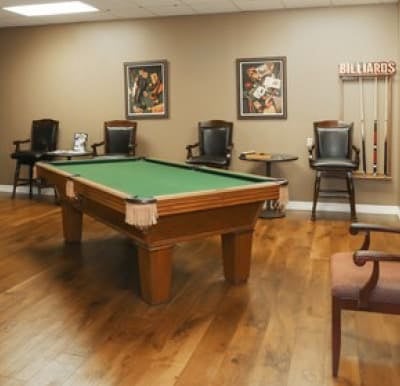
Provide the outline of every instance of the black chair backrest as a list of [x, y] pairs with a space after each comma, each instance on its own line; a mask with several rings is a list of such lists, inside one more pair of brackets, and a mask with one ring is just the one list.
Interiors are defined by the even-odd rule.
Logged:
[[317, 122], [314, 122], [314, 129], [316, 152], [316, 158], [351, 158], [352, 144], [352, 135], [353, 123], [347, 123], [340, 121], [321, 121]]
[[130, 154], [132, 151], [132, 147], [136, 140], [136, 128], [137, 126], [136, 122], [130, 121], [107, 121], [104, 126], [105, 130], [105, 153], [110, 154]]
[[56, 150], [57, 146], [58, 132], [59, 125], [59, 121], [54, 120], [50, 119], [42, 119], [38, 120], [32, 120], [31, 139], [31, 150], [38, 152], [43, 152]]
[[211, 121], [199, 122], [199, 139], [200, 153], [204, 155], [219, 156], [225, 156], [227, 152], [227, 148], [232, 145], [232, 131], [233, 123], [224, 121], [216, 120]]

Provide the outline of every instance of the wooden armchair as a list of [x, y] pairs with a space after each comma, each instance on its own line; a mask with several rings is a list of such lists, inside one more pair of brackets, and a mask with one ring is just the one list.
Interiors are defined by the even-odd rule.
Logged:
[[[194, 165], [204, 165], [219, 168], [228, 169], [230, 164], [232, 148], [233, 148], [232, 139], [233, 123], [221, 120], [213, 120], [209, 121], [203, 121], [198, 123], [198, 142], [192, 145], [187, 145], [186, 148], [187, 153], [186, 158], [186, 163]], [[198, 154], [194, 155], [193, 149], [198, 149]]]
[[137, 123], [129, 120], [112, 120], [104, 122], [104, 140], [100, 142], [92, 144], [91, 147], [93, 152], [93, 156], [99, 156], [97, 148], [104, 145], [104, 154], [123, 155], [135, 155], [136, 143], [136, 137]]
[[[13, 140], [14, 150], [10, 157], [16, 160], [16, 166], [14, 174], [14, 180], [13, 185], [12, 198], [15, 198], [17, 186], [28, 185], [29, 187], [29, 197], [32, 198], [33, 194], [33, 185], [37, 186], [40, 194], [41, 182], [34, 177], [34, 166], [36, 162], [43, 160], [49, 160], [53, 157], [47, 154], [50, 151], [56, 150], [58, 137], [59, 121], [51, 119], [32, 120], [31, 133], [30, 138], [22, 140]], [[28, 167], [28, 177], [20, 177], [21, 166]], [[22, 149], [22, 145], [28, 145], [26, 149]]]
[[[315, 221], [317, 201], [319, 197], [332, 198], [347, 198], [350, 204], [351, 220], [356, 222], [356, 215], [355, 196], [352, 171], [359, 169], [359, 149], [352, 144], [352, 139], [353, 123], [347, 123], [335, 120], [326, 120], [324, 121], [318, 121], [313, 123], [314, 129], [314, 144], [308, 148], [309, 156], [309, 166], [316, 171], [316, 176], [314, 186], [313, 202], [311, 219]], [[337, 178], [346, 180], [346, 190], [329, 188], [321, 189], [320, 187], [322, 177], [333, 178]]]
[[365, 238], [360, 250], [353, 253], [349, 252], [334, 254], [331, 258], [332, 318], [332, 368], [333, 376], [337, 377], [339, 365], [341, 342], [341, 310], [347, 310], [376, 312], [392, 314], [400, 314], [400, 254], [392, 254], [379, 251], [369, 250], [371, 232], [377, 232], [400, 233], [400, 228], [379, 225], [363, 224], [351, 224], [350, 229], [351, 234], [365, 233]]

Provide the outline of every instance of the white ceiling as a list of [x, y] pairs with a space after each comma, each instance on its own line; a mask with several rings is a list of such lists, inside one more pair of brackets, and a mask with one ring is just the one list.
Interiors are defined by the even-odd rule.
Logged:
[[74, 15], [43, 17], [30, 17], [20, 16], [3, 10], [2, 7], [25, 4], [59, 2], [67, 0], [0, 0], [0, 28], [15, 26], [39, 25], [65, 23], [136, 18], [164, 17], [180, 15], [195, 15], [225, 13], [234, 13], [250, 11], [296, 8], [327, 7], [373, 4], [398, 3], [398, 0], [114, 0], [110, 1], [104, 0], [81, 0], [94, 6], [100, 10], [99, 12]]

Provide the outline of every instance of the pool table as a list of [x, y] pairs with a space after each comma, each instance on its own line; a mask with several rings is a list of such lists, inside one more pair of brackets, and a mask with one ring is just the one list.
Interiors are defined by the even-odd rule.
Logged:
[[126, 157], [118, 158], [99, 157], [91, 159], [64, 161], [40, 162], [36, 164], [37, 175], [56, 187], [61, 203], [64, 239], [67, 243], [80, 242], [82, 234], [82, 217], [84, 213], [124, 233], [133, 239], [138, 248], [138, 256], [141, 296], [148, 304], [157, 304], [170, 301], [173, 247], [178, 242], [186, 240], [218, 234], [222, 235], [222, 254], [225, 279], [232, 284], [245, 283], [249, 275], [253, 229], [259, 213], [265, 200], [279, 199], [279, 186], [274, 179], [199, 166], [193, 166], [147, 158]]

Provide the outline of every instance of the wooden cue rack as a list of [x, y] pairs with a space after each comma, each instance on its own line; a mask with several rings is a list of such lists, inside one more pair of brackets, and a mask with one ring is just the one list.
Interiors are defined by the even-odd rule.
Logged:
[[[392, 157], [392, 85], [395, 72], [382, 74], [346, 73], [339, 72], [340, 84], [340, 119], [344, 121], [344, 84], [346, 81], [356, 83], [357, 90], [360, 100], [360, 109], [358, 113], [358, 120], [355, 120], [355, 130], [360, 130], [360, 146], [356, 146], [360, 148], [360, 168], [352, 174], [355, 179], [376, 180], [384, 180], [388, 181], [392, 180], [392, 166], [391, 168]], [[374, 109], [373, 120], [366, 121], [364, 111], [365, 105], [364, 101], [368, 98], [373, 99]], [[364, 156], [367, 158], [366, 172], [364, 172], [363, 162], [363, 149], [362, 142], [364, 142], [365, 153], [369, 156], [374, 153], [372, 163], [369, 157]], [[373, 95], [366, 93], [364, 85], [371, 81], [375, 83], [374, 88]], [[383, 107], [383, 113], [384, 119], [379, 120], [378, 104]], [[374, 130], [383, 131], [383, 135], [374, 134]], [[384, 101], [379, 101], [379, 96], [383, 91]], [[372, 172], [375, 166], [376, 172]], [[383, 141], [378, 140], [379, 136]], [[369, 142], [373, 138], [372, 144]], [[374, 129], [374, 122], [376, 126]]]

